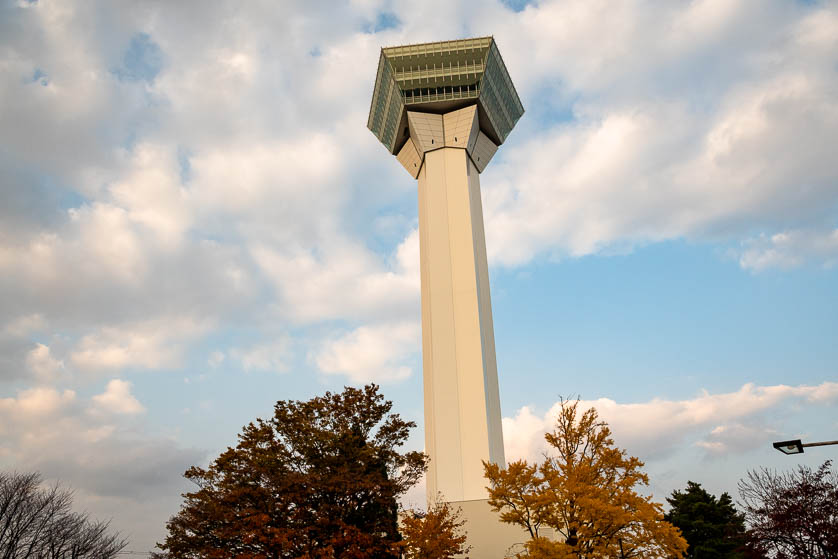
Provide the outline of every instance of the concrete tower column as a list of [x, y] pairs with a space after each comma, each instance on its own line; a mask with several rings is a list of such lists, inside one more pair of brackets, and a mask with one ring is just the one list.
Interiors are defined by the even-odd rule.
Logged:
[[486, 460], [505, 466], [493, 324], [479, 175], [498, 148], [479, 130], [476, 106], [471, 106], [442, 115], [408, 112], [410, 138], [399, 154], [399, 160], [418, 180], [425, 429], [425, 449], [430, 459], [426, 481], [428, 502], [433, 502], [439, 494], [444, 500], [462, 508], [470, 532], [469, 542], [482, 558], [502, 557], [505, 550], [524, 539], [519, 528], [500, 524], [489, 508], [482, 461]]
[[420, 250], [422, 298], [423, 365], [426, 451], [431, 459], [427, 480], [428, 497], [433, 500], [439, 491], [447, 501], [487, 499], [482, 459], [505, 465], [491, 304], [478, 171], [465, 148], [442, 147], [427, 153], [418, 178]]
[[491, 303], [479, 177], [524, 111], [493, 38], [488, 37], [382, 48], [367, 126], [418, 182], [426, 452], [429, 456], [427, 495], [429, 503], [440, 498], [462, 509], [473, 559], [499, 559], [519, 548], [528, 536], [518, 527], [502, 523], [489, 506], [482, 461], [505, 465]]

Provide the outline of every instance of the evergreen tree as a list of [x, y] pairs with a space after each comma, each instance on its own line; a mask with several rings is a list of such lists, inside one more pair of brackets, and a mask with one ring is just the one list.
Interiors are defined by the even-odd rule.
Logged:
[[745, 540], [745, 527], [744, 514], [737, 511], [729, 494], [724, 492], [718, 499], [701, 487], [699, 483], [688, 481], [686, 491], [675, 490], [667, 500], [671, 507], [670, 511], [665, 515], [665, 519], [680, 529], [688, 544], [687, 557], [691, 559], [739, 559], [745, 557], [742, 550]]

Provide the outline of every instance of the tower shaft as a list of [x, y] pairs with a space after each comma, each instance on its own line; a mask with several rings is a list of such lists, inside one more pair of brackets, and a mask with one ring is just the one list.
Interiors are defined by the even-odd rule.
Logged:
[[478, 170], [465, 148], [444, 147], [426, 153], [418, 178], [422, 307], [423, 363], [426, 450], [430, 458], [427, 484], [428, 498], [433, 500], [439, 492], [446, 501], [467, 501], [487, 498], [482, 460], [505, 465], [488, 271]]
[[381, 50], [367, 127], [418, 183], [426, 453], [430, 457], [427, 479], [428, 502], [441, 499], [461, 509], [467, 525], [471, 556], [481, 559], [502, 559], [508, 551], [519, 550], [528, 536], [518, 527], [501, 523], [489, 505], [482, 461], [491, 461], [505, 467], [493, 325], [479, 177], [524, 111], [493, 37], [478, 38], [390, 47]]

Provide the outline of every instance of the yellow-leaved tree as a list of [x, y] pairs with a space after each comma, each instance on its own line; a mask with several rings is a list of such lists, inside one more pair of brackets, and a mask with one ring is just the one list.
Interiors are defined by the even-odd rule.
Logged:
[[484, 463], [486, 476], [489, 481], [490, 504], [504, 522], [521, 526], [529, 532], [530, 538], [517, 556], [537, 559], [662, 558], [682, 559], [688, 545], [677, 528], [664, 520], [662, 506], [637, 492], [637, 487], [648, 485], [648, 476], [641, 471], [643, 463], [615, 446], [608, 425], [599, 419], [596, 410], [592, 408], [579, 415], [577, 401], [563, 401], [554, 431], [545, 435], [549, 450], [540, 464], [530, 464], [523, 460], [511, 462], [504, 470], [494, 464]]
[[438, 495], [436, 501], [430, 505], [425, 513], [418, 513], [408, 510], [403, 516], [401, 522], [401, 532], [403, 539], [400, 543], [404, 559], [450, 559], [456, 556], [468, 553], [472, 547], [467, 544], [467, 535], [464, 529], [466, 522], [461, 516], [463, 511], [458, 507], [454, 508], [446, 502]]

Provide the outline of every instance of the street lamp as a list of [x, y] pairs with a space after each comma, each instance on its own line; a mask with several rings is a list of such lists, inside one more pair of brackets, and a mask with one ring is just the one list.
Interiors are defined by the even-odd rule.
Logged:
[[834, 445], [838, 444], [838, 441], [829, 441], [809, 443], [802, 443], [800, 439], [792, 440], [777, 442], [773, 442], [773, 447], [785, 454], [790, 455], [803, 453], [805, 447]]

